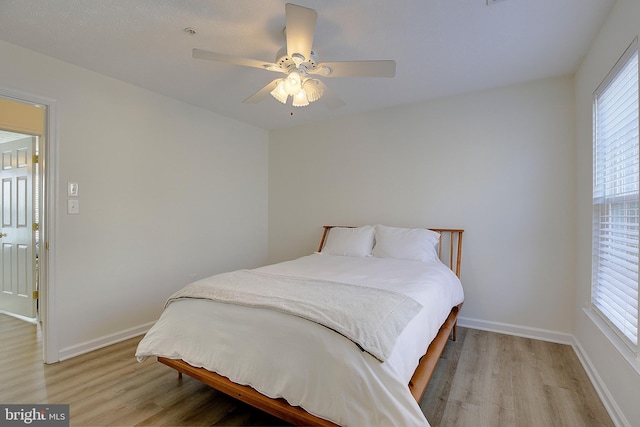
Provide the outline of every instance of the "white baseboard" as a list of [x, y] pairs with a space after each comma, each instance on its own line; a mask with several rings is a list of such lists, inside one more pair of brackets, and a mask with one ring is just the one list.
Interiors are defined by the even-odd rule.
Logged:
[[61, 349], [59, 352], [59, 359], [60, 361], [72, 358], [119, 342], [138, 336], [145, 334], [156, 322], [155, 321], [132, 328], [130, 328], [120, 332], [108, 335], [76, 345]]
[[572, 345], [574, 339], [571, 334], [548, 330], [517, 325], [501, 323], [463, 317], [458, 317], [458, 326], [500, 333], [516, 336], [563, 344]]
[[615, 426], [620, 427], [631, 427], [631, 424], [626, 420], [619, 407], [598, 373], [584, 349], [578, 340], [574, 337], [572, 345], [576, 354], [592, 383], [598, 395], [603, 403]]
[[39, 323], [37, 318], [31, 318], [10, 312], [2, 310], [0, 310], [0, 314], [2, 314], [19, 319], [23, 321], [25, 321], [29, 323], [35, 324]]

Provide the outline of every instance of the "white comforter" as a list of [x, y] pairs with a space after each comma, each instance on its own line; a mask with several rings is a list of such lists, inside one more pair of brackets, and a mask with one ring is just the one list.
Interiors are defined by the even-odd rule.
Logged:
[[268, 309], [247, 307], [196, 299], [179, 300], [169, 305], [156, 323], [139, 344], [136, 354], [139, 362], [153, 355], [184, 360], [189, 364], [219, 373], [240, 384], [249, 385], [263, 394], [272, 398], [283, 397], [292, 405], [302, 407], [310, 413], [343, 426], [428, 426], [428, 422], [410, 393], [407, 385], [421, 357], [453, 307], [463, 301], [462, 286], [453, 272], [439, 262], [426, 262], [369, 257], [348, 257], [315, 254], [295, 260], [255, 269], [265, 273], [334, 281], [391, 290], [404, 294], [418, 301], [423, 307], [402, 332], [389, 358], [384, 363], [360, 350], [347, 338], [329, 329], [304, 319]]

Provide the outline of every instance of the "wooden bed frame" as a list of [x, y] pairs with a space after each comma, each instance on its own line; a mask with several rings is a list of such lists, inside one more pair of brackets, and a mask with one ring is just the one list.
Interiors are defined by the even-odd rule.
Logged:
[[[338, 427], [334, 423], [311, 414], [300, 407], [289, 405], [287, 401], [281, 398], [273, 399], [265, 396], [249, 386], [237, 384], [225, 377], [202, 368], [194, 367], [183, 361], [158, 357], [158, 361], [178, 371], [180, 377], [185, 374], [217, 390], [292, 424], [300, 426], [311, 426]], [[408, 385], [410, 391], [417, 402], [421, 399], [449, 338], [456, 339], [456, 326], [458, 314], [462, 304], [453, 308], [434, 339], [429, 346], [427, 351], [420, 361]], [[463, 229], [429, 229], [440, 233], [440, 242], [438, 249], [440, 258], [459, 278], [460, 272]], [[329, 230], [336, 226], [325, 226], [318, 252], [322, 249]]]

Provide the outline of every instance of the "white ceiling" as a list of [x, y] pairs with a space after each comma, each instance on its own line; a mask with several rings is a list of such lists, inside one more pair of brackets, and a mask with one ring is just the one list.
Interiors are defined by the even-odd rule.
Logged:
[[[0, 0], [0, 39], [207, 109], [265, 129], [277, 129], [354, 113], [412, 103], [554, 76], [574, 73], [615, 0], [500, 0], [488, 7], [485, 0], [289, 0], [319, 12], [313, 47], [321, 61], [393, 59], [397, 62], [396, 78], [325, 78], [324, 82], [344, 100], [345, 106], [332, 111], [319, 101], [301, 109], [283, 105], [270, 97], [258, 104], [242, 104], [243, 100], [280, 75], [268, 71], [193, 59], [190, 50], [195, 47], [225, 54], [273, 62], [277, 51], [284, 46], [284, 0]], [[187, 27], [196, 28], [197, 34], [192, 36], [183, 31]]]

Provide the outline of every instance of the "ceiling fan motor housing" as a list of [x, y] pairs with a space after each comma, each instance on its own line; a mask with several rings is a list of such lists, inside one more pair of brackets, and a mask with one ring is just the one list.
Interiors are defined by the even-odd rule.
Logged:
[[302, 55], [297, 53], [290, 56], [287, 53], [287, 48], [283, 46], [277, 53], [275, 62], [282, 70], [286, 74], [296, 71], [306, 74], [310, 71], [315, 71], [316, 67], [319, 61], [313, 49], [310, 53], [310, 58], [306, 58]]

